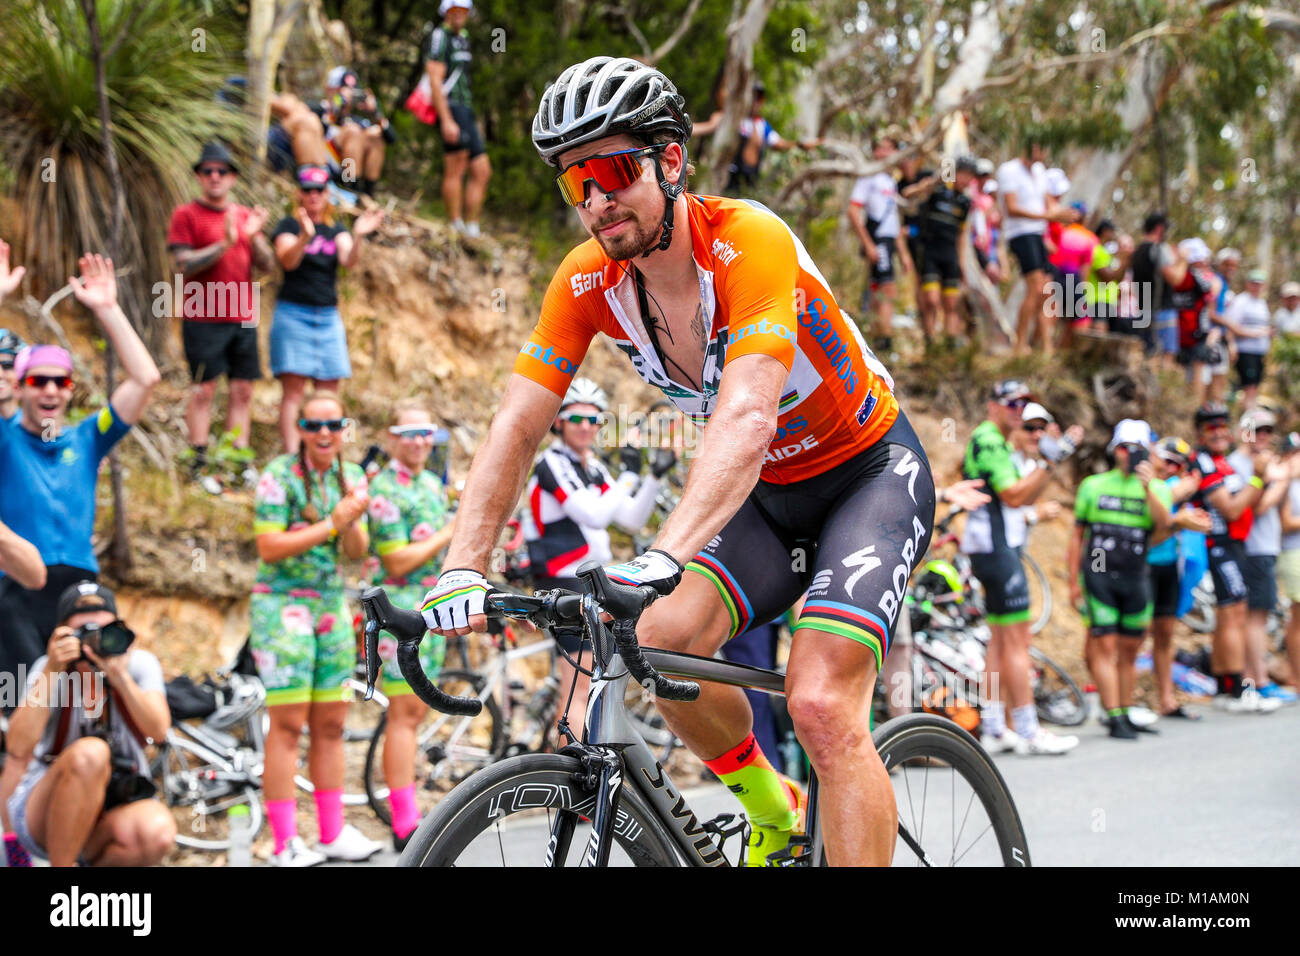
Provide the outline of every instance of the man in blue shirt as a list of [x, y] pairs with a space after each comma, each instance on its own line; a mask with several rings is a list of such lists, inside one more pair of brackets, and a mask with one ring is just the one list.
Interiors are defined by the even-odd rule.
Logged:
[[99, 463], [139, 419], [161, 375], [118, 303], [113, 263], [98, 255], [85, 255], [79, 262], [81, 277], [70, 279], [75, 297], [93, 312], [126, 373], [106, 406], [72, 427], [66, 427], [66, 412], [74, 391], [73, 365], [68, 352], [55, 346], [35, 346], [20, 352], [15, 368], [20, 413], [0, 422], [0, 521], [39, 550], [46, 572], [46, 585], [31, 591], [9, 576], [0, 577], [0, 680], [39, 658], [56, 624], [57, 598], [70, 583], [97, 577], [98, 565], [91, 544], [95, 513], [95, 490]]

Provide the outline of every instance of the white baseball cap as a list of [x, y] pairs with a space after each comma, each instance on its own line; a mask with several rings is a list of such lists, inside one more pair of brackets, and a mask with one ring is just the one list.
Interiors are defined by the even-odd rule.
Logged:
[[1282, 284], [1280, 291], [1281, 297], [1285, 298], [1295, 296], [1300, 296], [1300, 283], [1291, 281]]
[[439, 9], [439, 14], [444, 17], [450, 9], [458, 7], [473, 11], [473, 4], [472, 0], [442, 0]]
[[1063, 169], [1054, 167], [1046, 170], [1046, 188], [1049, 195], [1056, 197], [1064, 196], [1071, 189], [1071, 183]]
[[1040, 404], [1035, 402], [1031, 402], [1023, 408], [1022, 417], [1022, 422], [1038, 420], [1042, 420], [1050, 423], [1055, 421], [1054, 417]]
[[1211, 252], [1207, 244], [1201, 239], [1196, 236], [1182, 240], [1178, 245], [1178, 250], [1185, 260], [1189, 263], [1208, 262], [1211, 257]]
[[1115, 427], [1113, 435], [1107, 447], [1107, 452], [1113, 452], [1116, 447], [1121, 444], [1137, 444], [1147, 446], [1152, 440], [1152, 429], [1146, 421], [1134, 419], [1123, 419]]

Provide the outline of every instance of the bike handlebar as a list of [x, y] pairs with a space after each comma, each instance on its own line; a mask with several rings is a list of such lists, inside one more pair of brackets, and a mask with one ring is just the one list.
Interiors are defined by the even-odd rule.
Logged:
[[[589, 561], [577, 569], [587, 595], [556, 589], [531, 596], [504, 591], [489, 591], [485, 598], [485, 608], [503, 617], [527, 620], [540, 627], [582, 624], [588, 629], [601, 627], [599, 611], [611, 614], [615, 645], [630, 673], [642, 686], [653, 690], [658, 697], [669, 700], [689, 701], [697, 699], [701, 690], [696, 682], [671, 679], [659, 674], [645, 658], [636, 637], [636, 623], [641, 613], [660, 595], [650, 586], [635, 587], [610, 581], [599, 562]], [[365, 619], [365, 658], [367, 677], [367, 701], [372, 695], [379, 671], [378, 632], [386, 630], [398, 639], [397, 659], [403, 676], [420, 699], [436, 711], [459, 716], [476, 716], [482, 710], [482, 701], [474, 697], [455, 697], [440, 690], [425, 674], [418, 659], [418, 646], [428, 628], [421, 611], [394, 607], [382, 587], [369, 587], [360, 595]], [[589, 595], [591, 615], [587, 616]]]

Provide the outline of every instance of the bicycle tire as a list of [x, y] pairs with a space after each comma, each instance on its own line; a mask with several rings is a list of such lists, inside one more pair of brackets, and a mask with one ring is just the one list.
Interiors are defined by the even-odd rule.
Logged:
[[[930, 793], [930, 774], [959, 774], [983, 807], [997, 843], [997, 851], [1004, 866], [1030, 866], [1030, 858], [1023, 826], [1006, 784], [993, 761], [969, 733], [954, 723], [934, 715], [910, 714], [889, 721], [874, 731], [872, 739], [895, 784], [900, 822], [928, 853], [936, 845], [932, 840], [927, 847], [925, 810], [917, 820], [914, 801], [905, 807], [903, 798], [914, 796], [909, 771], [914, 770], [924, 777], [925, 797]], [[972, 809], [968, 803], [958, 831], [954, 812], [951, 829], [956, 831], [947, 865], [957, 865], [983, 837], [983, 830], [959, 857], [956, 850]], [[925, 862], [900, 837], [896, 844], [894, 865], [921, 865]], [[907, 784], [899, 793], [899, 775]], [[953, 800], [954, 811], [959, 801]]]
[[[228, 793], [220, 793], [213, 785], [202, 780], [203, 770], [229, 771], [229, 766], [215, 766], [185, 740], [163, 742], [151, 766], [152, 776], [159, 784], [159, 795], [170, 808], [191, 807], [191, 823], [188, 831], [178, 824], [176, 843], [187, 848], [210, 851], [228, 850], [230, 845], [227, 826], [227, 813], [231, 807], [241, 804], [248, 805], [250, 821], [250, 841], [256, 837], [264, 823], [264, 814], [259, 796], [259, 788], [252, 784], [234, 785]], [[210, 795], [216, 792], [215, 803], [207, 805], [206, 796], [199, 797], [203, 789]], [[179, 769], [168, 766], [169, 760], [179, 760]], [[183, 759], [182, 753], [189, 753], [192, 760]], [[206, 835], [194, 836], [195, 831]]]
[[[1037, 616], [1030, 621], [1030, 634], [1038, 634], [1043, 630], [1051, 617], [1053, 609], [1053, 602], [1052, 593], [1048, 577], [1042, 568], [1028, 552], [1024, 552], [1022, 556], [1025, 569], [1027, 582], [1037, 581], [1041, 604]], [[1030, 586], [1031, 608], [1034, 602], [1033, 597], [1035, 588]]]
[[[486, 734], [490, 742], [484, 753], [485, 760], [473, 768], [478, 769], [500, 759], [505, 750], [505, 722], [495, 697], [489, 696], [480, 715], [473, 718], [453, 717], [430, 711], [424, 721], [432, 720], [432, 725], [423, 723], [417, 732], [416, 781], [417, 794], [436, 791], [438, 779], [427, 775], [435, 765], [429, 753], [438, 728], [469, 721], [480, 735]], [[391, 809], [387, 801], [389, 791], [383, 774], [382, 749], [387, 727], [387, 717], [385, 713], [368, 745], [364, 767], [364, 782], [367, 801], [378, 818], [387, 826], [391, 826]], [[454, 696], [478, 696], [485, 686], [485, 678], [476, 672], [455, 669], [441, 671], [435, 681], [443, 691]], [[456, 784], [467, 775], [452, 775], [451, 784]]]
[[[506, 759], [468, 778], [423, 819], [397, 864], [403, 867], [454, 866], [475, 840], [497, 826], [496, 842], [500, 847], [503, 866], [505, 853], [500, 826], [503, 818], [527, 811], [537, 815], [536, 824], [543, 822], [539, 812], [545, 810], [548, 825], [555, 810], [569, 810], [581, 814], [595, 803], [595, 791], [574, 791], [580, 766], [576, 758], [554, 754], [528, 754]], [[630, 782], [621, 789], [615, 838], [619, 849], [636, 866], [682, 866], [682, 861], [670, 836]], [[519, 826], [516, 831], [531, 830], [533, 846], [524, 865], [544, 865], [550, 828]], [[585, 835], [572, 839], [569, 857], [580, 856], [586, 841]], [[509, 810], [499, 801], [509, 794], [512, 801]], [[468, 859], [460, 865], [474, 865]]]
[[[1031, 646], [1028, 650], [1032, 665], [1039, 669], [1038, 674], [1031, 674], [1031, 682], [1038, 716], [1041, 721], [1067, 727], [1079, 726], [1086, 721], [1088, 710], [1085, 695], [1074, 680], [1053, 660], [1035, 647]], [[1045, 681], [1044, 676], [1049, 673], [1055, 676]]]

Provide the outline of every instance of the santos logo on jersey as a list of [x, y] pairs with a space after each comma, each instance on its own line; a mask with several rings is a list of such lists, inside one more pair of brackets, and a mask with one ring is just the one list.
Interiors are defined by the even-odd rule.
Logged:
[[603, 272], [599, 271], [576, 274], [570, 277], [570, 285], [575, 299], [593, 289], [603, 286]]
[[562, 374], [571, 375], [576, 371], [577, 367], [572, 361], [554, 352], [552, 346], [547, 346], [544, 352], [538, 344], [530, 341], [521, 348], [521, 353], [537, 360], [546, 365], [555, 366]]
[[853, 394], [857, 384], [858, 378], [850, 351], [850, 344], [845, 342], [835, 330], [830, 319], [826, 317], [827, 305], [822, 299], [818, 298], [811, 301], [806, 308], [798, 317], [799, 324], [809, 329], [811, 335], [819, 344], [830, 361], [843, 385], [846, 396]]

